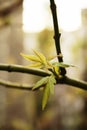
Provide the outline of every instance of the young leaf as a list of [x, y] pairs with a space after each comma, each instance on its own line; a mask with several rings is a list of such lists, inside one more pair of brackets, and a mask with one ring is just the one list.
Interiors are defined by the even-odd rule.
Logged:
[[49, 78], [47, 83], [45, 87], [44, 88], [44, 92], [42, 102], [42, 109], [43, 111], [46, 105], [50, 94], [54, 94], [54, 85], [56, 82], [54, 75], [51, 75]]
[[51, 94], [54, 94], [54, 86], [56, 83], [56, 81], [54, 75], [51, 75], [49, 79], [49, 83], [50, 91]]
[[40, 68], [38, 69], [43, 68], [43, 65], [40, 63], [36, 63], [34, 64], [29, 65], [26, 67], [31, 68]]
[[46, 106], [50, 93], [50, 90], [48, 82], [44, 88], [44, 90], [42, 102], [42, 109], [43, 111]]
[[51, 61], [58, 57], [62, 57], [62, 54], [58, 54], [60, 55], [53, 56], [48, 58], [49, 61]]
[[47, 64], [46, 57], [41, 53], [35, 50], [33, 50], [34, 52], [42, 63], [46, 65]]
[[58, 75], [60, 74], [60, 70], [58, 65], [57, 67], [56, 64], [53, 68], [55, 73]]
[[35, 62], [42, 62], [40, 60], [37, 56], [33, 55], [28, 55], [21, 53], [21, 56], [28, 60]]
[[48, 60], [47, 62], [47, 66], [48, 70], [49, 68], [53, 68], [53, 66]]
[[47, 77], [49, 76], [45, 77], [40, 80], [34, 85], [32, 89], [34, 90], [42, 86], [43, 85], [45, 85], [48, 81], [49, 77]]
[[76, 67], [73, 65], [65, 64], [61, 62], [54, 62], [53, 65], [60, 67], [66, 68], [69, 67]]

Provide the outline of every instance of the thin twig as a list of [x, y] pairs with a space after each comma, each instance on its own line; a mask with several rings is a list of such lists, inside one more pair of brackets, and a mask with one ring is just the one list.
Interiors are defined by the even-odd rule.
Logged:
[[[69, 78], [65, 76], [66, 77], [62, 77], [64, 78], [58, 80], [57, 84], [65, 84], [70, 86], [68, 87], [73, 87], [82, 89], [83, 90], [87, 90], [87, 83], [82, 81], [77, 80]], [[0, 85], [5, 87], [8, 88], [22, 90], [31, 91], [35, 91], [39, 89], [40, 88], [33, 90], [32, 89], [33, 85], [29, 86], [31, 85], [18, 83], [2, 80], [0, 80]]]
[[[57, 55], [61, 55], [60, 41], [60, 36], [58, 24], [57, 18], [56, 5], [54, 1], [55, 0], [50, 0], [50, 5], [53, 18], [54, 32], [55, 33], [54, 36], [55, 43], [57, 54]], [[61, 74], [62, 75], [64, 76], [66, 73], [66, 72], [65, 68], [61, 68], [60, 66]], [[61, 62], [63, 62], [63, 57], [61, 56], [62, 57], [58, 57], [58, 61]]]
[[2, 80], [0, 80], [0, 85], [5, 87], [8, 88], [22, 90], [27, 90], [32, 91], [32, 87], [28, 85], [24, 84], [21, 84], [13, 82]]

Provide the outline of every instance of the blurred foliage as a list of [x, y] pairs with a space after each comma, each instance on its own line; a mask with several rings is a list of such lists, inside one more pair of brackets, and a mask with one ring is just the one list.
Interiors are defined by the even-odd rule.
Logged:
[[39, 50], [47, 57], [50, 57], [56, 55], [56, 51], [54, 39], [53, 40], [54, 35], [52, 30], [46, 29], [44, 30], [38, 34], [38, 46]]
[[26, 120], [20, 119], [16, 118], [18, 119], [14, 119], [11, 123], [13, 127], [14, 128], [16, 129], [14, 130], [34, 130], [31, 125], [32, 124], [29, 124]]
[[7, 17], [1, 18], [0, 19], [0, 28], [3, 27], [8, 26], [6, 25], [10, 25], [10, 20], [8, 16]]

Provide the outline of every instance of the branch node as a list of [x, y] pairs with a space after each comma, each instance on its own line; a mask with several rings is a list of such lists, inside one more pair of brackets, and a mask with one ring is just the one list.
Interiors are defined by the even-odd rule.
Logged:
[[9, 64], [7, 68], [9, 73], [10, 71], [11, 73], [12, 69], [11, 64], [10, 66]]

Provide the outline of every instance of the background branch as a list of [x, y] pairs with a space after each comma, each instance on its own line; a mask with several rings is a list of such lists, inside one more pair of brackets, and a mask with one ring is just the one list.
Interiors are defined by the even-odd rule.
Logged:
[[[0, 8], [0, 17], [4, 17], [8, 15], [14, 11], [21, 5], [22, 5], [23, 1], [23, 0], [15, 0], [17, 1], [12, 3], [14, 4], [10, 4], [10, 0], [9, 2], [9, 6], [8, 6], [4, 8]], [[5, 1], [3, 0], [3, 3], [1, 5], [5, 3]]]
[[2, 80], [0, 80], [0, 85], [4, 86], [4, 87], [13, 89], [26, 90], [32, 91], [32, 87], [28, 85], [24, 84], [21, 84], [13, 82]]

